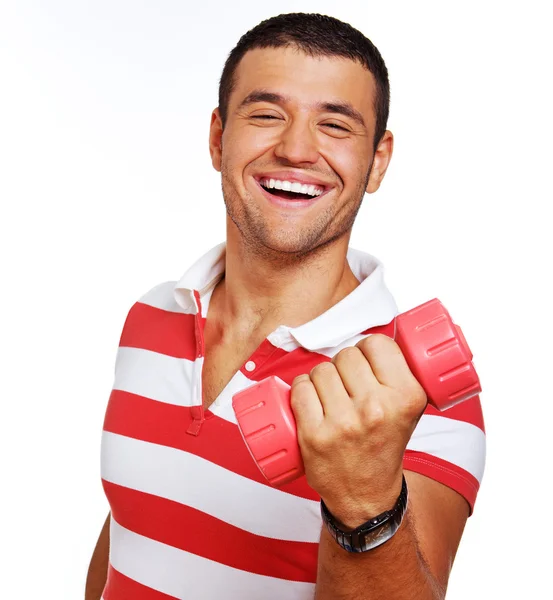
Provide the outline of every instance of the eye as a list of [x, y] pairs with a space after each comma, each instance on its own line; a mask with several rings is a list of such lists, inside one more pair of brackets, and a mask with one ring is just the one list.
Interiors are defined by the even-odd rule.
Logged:
[[349, 129], [346, 128], [335, 123], [327, 123], [323, 125], [332, 129], [340, 130], [345, 132], [349, 132]]
[[252, 115], [251, 118], [256, 119], [277, 119], [279, 118], [274, 115]]

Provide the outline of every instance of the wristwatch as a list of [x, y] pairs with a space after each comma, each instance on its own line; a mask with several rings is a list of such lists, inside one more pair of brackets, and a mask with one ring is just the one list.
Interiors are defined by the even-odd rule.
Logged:
[[391, 510], [384, 512], [368, 521], [351, 531], [343, 531], [340, 525], [332, 515], [321, 498], [321, 512], [322, 518], [330, 534], [342, 548], [349, 552], [359, 553], [371, 550], [381, 545], [393, 537], [401, 524], [407, 508], [408, 492], [405, 477], [403, 476], [401, 492], [395, 505]]

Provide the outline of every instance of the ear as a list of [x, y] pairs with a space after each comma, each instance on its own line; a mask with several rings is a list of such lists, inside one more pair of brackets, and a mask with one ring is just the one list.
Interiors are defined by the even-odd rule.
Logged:
[[212, 113], [210, 126], [209, 141], [209, 148], [213, 167], [220, 172], [221, 168], [222, 142], [223, 128], [219, 108], [216, 108]]
[[386, 172], [392, 156], [393, 150], [393, 135], [390, 131], [386, 131], [380, 141], [375, 152], [373, 163], [366, 191], [368, 193], [373, 193], [378, 190]]

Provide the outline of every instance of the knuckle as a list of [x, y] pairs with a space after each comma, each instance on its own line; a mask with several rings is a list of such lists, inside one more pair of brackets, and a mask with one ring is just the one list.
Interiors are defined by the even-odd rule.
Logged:
[[427, 396], [421, 385], [415, 381], [415, 382], [406, 394], [405, 409], [408, 414], [415, 417], [420, 415], [426, 407], [427, 403]]
[[355, 420], [345, 418], [336, 423], [336, 430], [340, 438], [344, 440], [350, 440], [358, 438], [361, 433], [361, 427], [359, 422]]
[[336, 364], [342, 364], [345, 362], [350, 362], [351, 360], [359, 358], [362, 354], [360, 348], [356, 346], [351, 346], [344, 348], [337, 353], [333, 359], [332, 362]]
[[316, 376], [330, 371], [335, 369], [334, 365], [329, 361], [323, 361], [311, 369], [310, 373], [310, 377]]
[[308, 375], [303, 374], [295, 377], [292, 382], [292, 388], [296, 388], [302, 384], [310, 383], [310, 380]]
[[311, 381], [308, 377], [303, 376], [303, 378], [297, 378], [293, 381], [290, 392], [290, 404], [294, 413], [301, 409], [310, 402], [311, 394], [313, 385]]
[[375, 335], [369, 335], [360, 340], [356, 345], [356, 347], [363, 351], [369, 350], [374, 344], [374, 339]]
[[293, 409], [300, 407], [304, 404], [309, 397], [310, 389], [311, 385], [312, 385], [310, 380], [301, 380], [298, 382], [294, 382], [291, 387], [290, 394], [290, 403]]
[[294, 408], [298, 406], [302, 403], [303, 397], [303, 387], [299, 384], [292, 386], [290, 394], [290, 405]]
[[428, 401], [428, 398], [426, 393], [422, 387], [423, 386], [417, 385], [417, 390], [415, 394], [414, 395], [414, 400], [416, 404], [419, 409], [423, 409], [425, 408]]
[[310, 435], [309, 442], [310, 447], [316, 454], [323, 455], [328, 453], [332, 446], [332, 439], [328, 435], [320, 433]]
[[382, 404], [378, 402], [373, 402], [365, 406], [362, 411], [362, 419], [368, 429], [373, 430], [381, 428], [387, 421], [387, 412]]
[[350, 439], [361, 435], [364, 429], [364, 425], [357, 411], [350, 410], [339, 417], [335, 417], [333, 425], [333, 429], [336, 435], [341, 439]]
[[369, 352], [373, 351], [377, 351], [381, 349], [391, 342], [396, 343], [387, 336], [383, 334], [370, 334], [358, 342], [356, 346], [361, 349]]

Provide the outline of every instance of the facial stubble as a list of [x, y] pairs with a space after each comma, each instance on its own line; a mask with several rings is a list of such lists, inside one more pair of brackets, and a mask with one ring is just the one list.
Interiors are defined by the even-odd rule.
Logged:
[[300, 232], [297, 228], [291, 231], [285, 229], [277, 231], [270, 227], [258, 202], [246, 191], [243, 199], [232, 182], [226, 162], [223, 159], [221, 167], [222, 192], [228, 215], [239, 231], [245, 246], [256, 255], [266, 260], [276, 261], [280, 264], [294, 262], [310, 254], [317, 252], [350, 233], [361, 205], [369, 179], [373, 163], [372, 161], [364, 178], [360, 180], [356, 189], [335, 213], [335, 207], [331, 205], [317, 215], [315, 219], [302, 227]]

